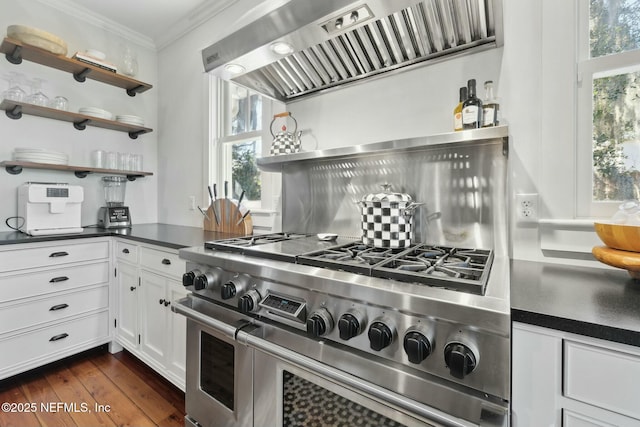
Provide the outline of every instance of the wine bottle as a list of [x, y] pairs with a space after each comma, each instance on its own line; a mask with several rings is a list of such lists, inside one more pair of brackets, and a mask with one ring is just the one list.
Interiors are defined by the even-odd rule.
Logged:
[[499, 125], [498, 113], [499, 109], [499, 104], [494, 97], [493, 88], [493, 81], [487, 81], [484, 83], [485, 91], [485, 98], [483, 102], [483, 118], [482, 127], [491, 127]]
[[459, 90], [459, 102], [454, 110], [454, 130], [457, 131], [463, 130], [462, 115], [463, 102], [467, 99], [467, 88], [462, 86]]
[[476, 83], [475, 79], [469, 79], [467, 85], [467, 90], [468, 94], [467, 98], [463, 103], [462, 115], [463, 125], [463, 129], [471, 129], [480, 128], [482, 123], [482, 102], [476, 95]]

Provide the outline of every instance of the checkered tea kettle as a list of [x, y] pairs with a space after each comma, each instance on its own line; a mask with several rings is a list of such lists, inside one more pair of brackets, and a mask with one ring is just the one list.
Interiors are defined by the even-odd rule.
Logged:
[[[290, 112], [283, 112], [274, 116], [270, 125], [270, 132], [274, 139], [271, 146], [270, 153], [272, 155], [290, 154], [299, 152], [301, 144], [300, 139], [301, 132], [297, 132], [297, 122]], [[273, 126], [274, 122], [279, 118], [285, 118], [289, 117], [294, 121], [294, 132], [288, 132], [286, 125], [282, 124], [281, 131], [274, 135]]]
[[362, 208], [362, 240], [365, 245], [381, 248], [405, 248], [410, 246], [413, 235], [413, 226], [412, 222], [414, 210], [424, 203], [412, 202], [412, 197], [408, 194], [391, 192], [391, 185], [387, 183], [381, 185], [383, 191], [365, 195], [358, 203]]

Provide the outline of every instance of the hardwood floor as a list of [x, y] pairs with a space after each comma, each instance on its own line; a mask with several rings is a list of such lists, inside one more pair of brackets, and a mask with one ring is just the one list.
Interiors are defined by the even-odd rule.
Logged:
[[184, 393], [156, 373], [150, 368], [126, 351], [112, 355], [102, 346], [11, 378], [0, 381], [0, 427], [36, 427], [43, 426], [56, 427], [133, 426], [137, 427], [150, 426], [184, 427]]

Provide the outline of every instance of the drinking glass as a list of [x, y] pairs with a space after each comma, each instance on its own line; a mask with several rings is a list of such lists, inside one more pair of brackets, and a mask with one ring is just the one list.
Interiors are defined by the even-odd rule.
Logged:
[[30, 85], [32, 89], [32, 91], [30, 95], [26, 97], [25, 101], [32, 104], [40, 106], [47, 107], [49, 103], [49, 99], [42, 91], [42, 87], [44, 80], [39, 78], [35, 78], [30, 81]]
[[56, 96], [54, 99], [49, 102], [49, 107], [59, 110], [66, 111], [68, 111], [68, 100], [64, 97], [60, 96]]
[[20, 86], [23, 80], [22, 74], [15, 72], [8, 72], [4, 77], [9, 83], [9, 89], [3, 92], [3, 98], [8, 100], [20, 102], [24, 101], [26, 97], [26, 93]]
[[106, 151], [102, 150], [94, 150], [91, 157], [92, 161], [92, 166], [98, 168], [105, 168], [106, 164], [106, 159], [107, 155]]

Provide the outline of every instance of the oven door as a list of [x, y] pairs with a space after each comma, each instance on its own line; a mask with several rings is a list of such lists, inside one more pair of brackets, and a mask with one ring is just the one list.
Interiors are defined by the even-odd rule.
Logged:
[[[239, 331], [237, 341], [245, 342], [254, 349], [254, 426], [367, 426], [432, 426], [465, 427], [479, 426], [508, 427], [508, 406], [487, 401], [476, 393], [441, 386], [423, 377], [406, 375], [401, 369], [372, 360], [289, 331], [271, 327], [261, 323], [259, 327], [251, 331]], [[439, 406], [431, 406], [406, 397], [416, 390]], [[383, 385], [385, 377], [393, 377], [398, 385], [399, 391], [395, 392]]]
[[199, 301], [195, 298], [185, 298], [175, 303], [174, 311], [187, 316], [187, 349], [185, 407], [187, 415], [187, 425], [198, 425], [204, 427], [253, 427], [253, 422], [253, 350], [245, 345], [236, 342], [234, 338], [238, 329], [250, 324], [243, 316], [205, 301]]

